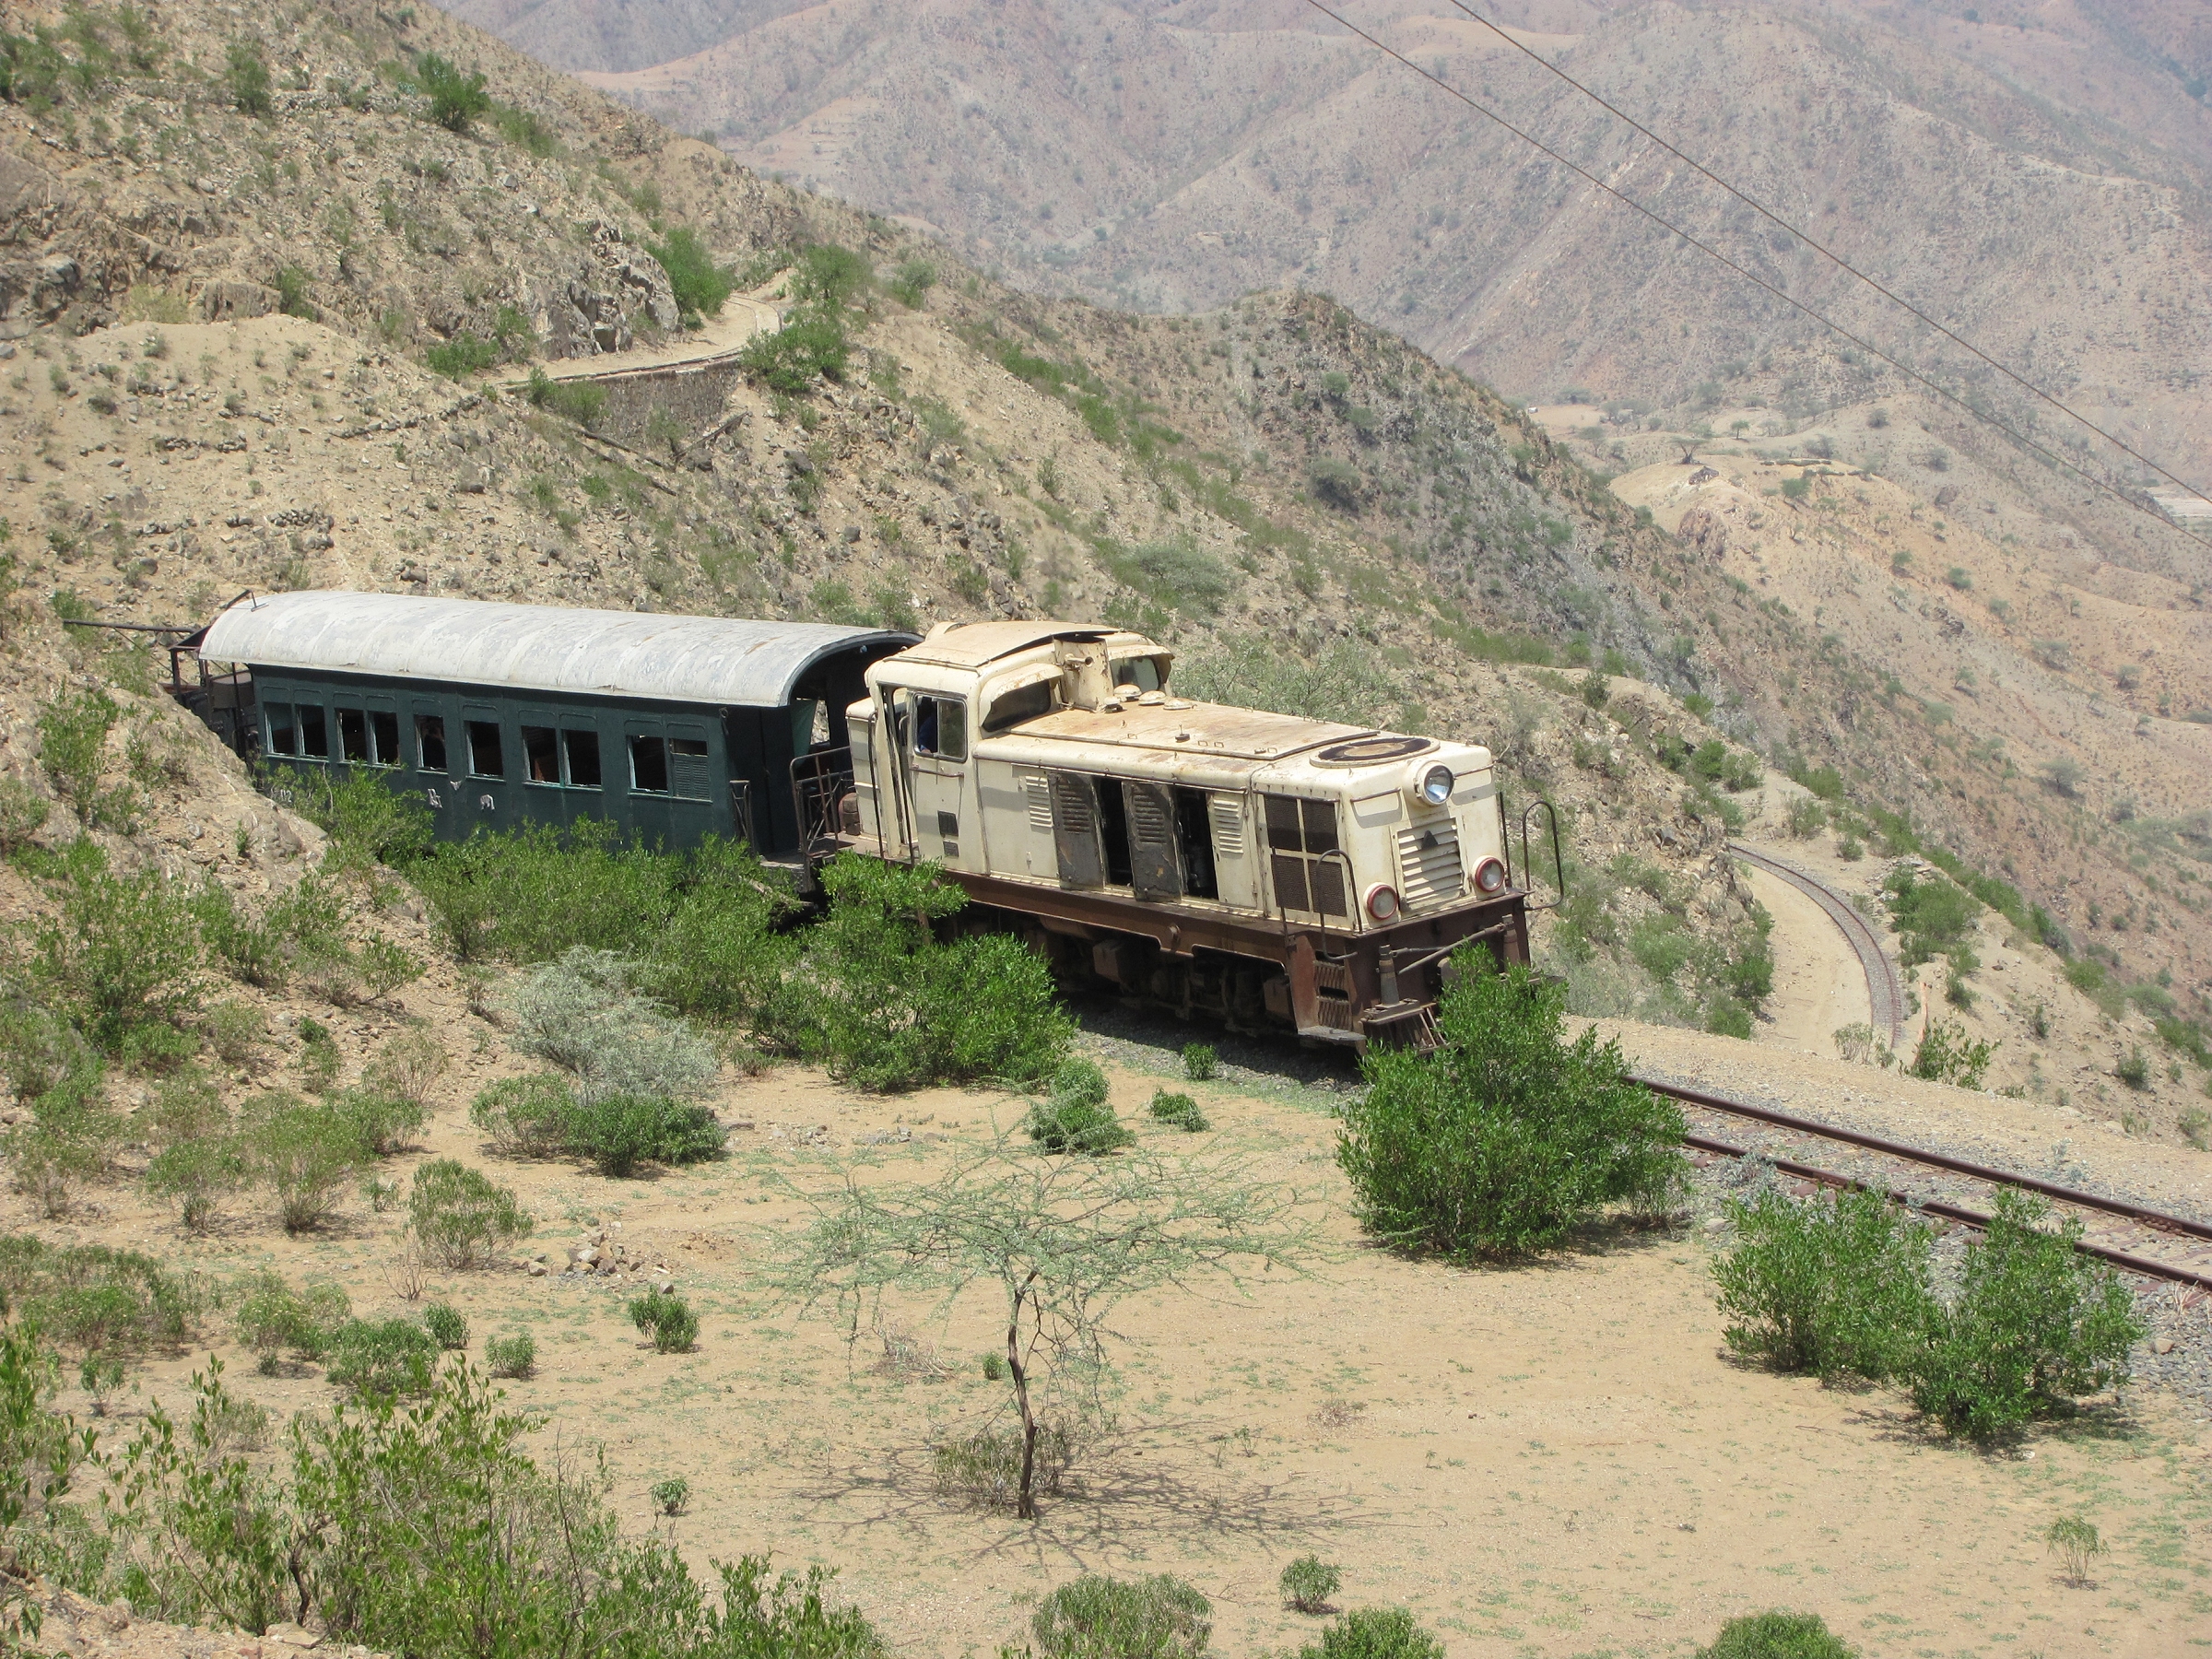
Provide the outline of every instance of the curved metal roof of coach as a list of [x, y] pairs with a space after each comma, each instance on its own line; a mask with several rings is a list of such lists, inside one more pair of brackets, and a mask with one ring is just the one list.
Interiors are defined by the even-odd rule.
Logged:
[[860, 646], [912, 644], [912, 633], [815, 623], [749, 620], [347, 592], [296, 592], [243, 601], [218, 616], [197, 646], [202, 658], [262, 667], [362, 674], [535, 690], [759, 707], [785, 706], [807, 670], [826, 658]]

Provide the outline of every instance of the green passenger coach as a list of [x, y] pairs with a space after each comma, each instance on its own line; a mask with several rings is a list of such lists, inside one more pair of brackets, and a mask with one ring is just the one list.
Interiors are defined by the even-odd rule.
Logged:
[[463, 839], [477, 830], [602, 818], [648, 842], [688, 848], [710, 835], [747, 841], [771, 859], [796, 854], [805, 840], [800, 816], [808, 773], [846, 771], [845, 709], [864, 694], [866, 667], [914, 641], [911, 633], [828, 625], [590, 610], [388, 594], [308, 591], [241, 600], [212, 621], [196, 646], [201, 662], [242, 666], [241, 738], [269, 772], [315, 779], [366, 770], [429, 805], [441, 839]]

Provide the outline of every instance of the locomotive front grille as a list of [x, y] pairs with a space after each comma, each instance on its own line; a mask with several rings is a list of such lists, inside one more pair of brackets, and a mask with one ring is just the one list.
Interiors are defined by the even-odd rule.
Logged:
[[1409, 912], [1416, 913], [1436, 905], [1456, 901], [1465, 891], [1465, 878], [1456, 831], [1448, 812], [1437, 811], [1419, 815], [1397, 834], [1401, 895]]

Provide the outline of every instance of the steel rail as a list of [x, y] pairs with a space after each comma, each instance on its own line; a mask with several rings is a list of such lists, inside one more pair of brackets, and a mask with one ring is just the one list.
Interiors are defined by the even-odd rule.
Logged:
[[1728, 853], [1784, 881], [1813, 900], [1838, 925], [1860, 959], [1868, 985], [1872, 1023], [1877, 1031], [1887, 1030], [1889, 1046], [1896, 1050], [1903, 1037], [1904, 998], [1897, 972], [1872, 925], [1839, 894], [1816, 878], [1775, 858], [1733, 841], [1727, 843]]
[[2034, 1177], [1998, 1169], [1799, 1115], [1631, 1074], [1630, 1079], [1656, 1092], [1690, 1104], [1848, 1144], [1905, 1160], [1938, 1168], [1991, 1183], [2024, 1189], [2075, 1206], [2098, 1210], [2173, 1235], [2212, 1241], [2212, 1225]]
[[[1683, 1144], [1698, 1149], [1737, 1158], [1762, 1157], [1776, 1169], [1803, 1179], [1842, 1189], [1877, 1191], [1902, 1206], [1986, 1231], [1992, 1221], [1991, 1216], [1945, 1200], [1923, 1198], [1813, 1165], [1779, 1158], [1704, 1136], [1686, 1134]], [[2136, 1274], [2212, 1290], [2212, 1273], [2156, 1261], [2077, 1238], [2073, 1243], [2078, 1252]]]

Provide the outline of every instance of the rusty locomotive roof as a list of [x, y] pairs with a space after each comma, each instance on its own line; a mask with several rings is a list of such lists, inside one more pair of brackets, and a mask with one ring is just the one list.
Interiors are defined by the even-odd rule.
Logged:
[[1108, 624], [1077, 624], [1062, 620], [968, 622], [938, 625], [923, 641], [900, 653], [902, 661], [958, 667], [978, 667], [1033, 647], [1060, 640], [1139, 644], [1154, 653], [1163, 650], [1149, 641]]
[[1174, 755], [1256, 762], [1277, 760], [1312, 749], [1371, 735], [1374, 729], [1217, 704], [1162, 702], [1095, 711], [1063, 710], [1031, 718], [1003, 736], [985, 741], [1001, 746], [1018, 739], [1041, 739], [1153, 750]]

